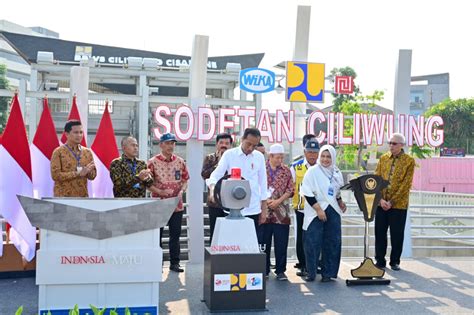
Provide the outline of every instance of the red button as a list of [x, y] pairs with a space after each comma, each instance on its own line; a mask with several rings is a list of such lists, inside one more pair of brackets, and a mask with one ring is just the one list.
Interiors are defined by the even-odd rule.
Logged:
[[233, 179], [239, 179], [240, 181], [241, 177], [241, 169], [239, 168], [231, 168], [231, 174], [230, 178]]

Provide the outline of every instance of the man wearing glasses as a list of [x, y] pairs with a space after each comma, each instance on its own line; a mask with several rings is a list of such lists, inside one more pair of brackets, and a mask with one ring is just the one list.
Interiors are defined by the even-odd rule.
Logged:
[[382, 198], [376, 212], [375, 223], [375, 253], [376, 265], [380, 268], [384, 268], [386, 264], [385, 256], [387, 248], [387, 231], [390, 227], [391, 244], [392, 248], [390, 256], [390, 265], [393, 270], [400, 270], [400, 257], [402, 252], [406, 219], [409, 200], [409, 195], [414, 173], [415, 162], [413, 158], [404, 152], [403, 147], [405, 143], [405, 137], [399, 133], [394, 133], [389, 142], [390, 151], [381, 156], [376, 169], [375, 174], [381, 176], [390, 183], [388, 187], [382, 191]]

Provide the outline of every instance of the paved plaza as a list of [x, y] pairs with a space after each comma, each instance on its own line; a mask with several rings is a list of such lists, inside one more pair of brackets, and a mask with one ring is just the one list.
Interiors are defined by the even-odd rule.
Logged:
[[[474, 314], [474, 258], [428, 258], [404, 260], [401, 265], [402, 271], [394, 271], [387, 269], [386, 278], [391, 279], [391, 284], [387, 286], [346, 286], [345, 279], [350, 278], [350, 269], [359, 266], [359, 259], [343, 259], [338, 279], [330, 283], [321, 283], [319, 277], [316, 282], [306, 283], [295, 275], [294, 263], [289, 263], [287, 274], [290, 280], [286, 282], [277, 281], [272, 273], [267, 283], [267, 304], [268, 312], [259, 312], [263, 314], [316, 314], [320, 313], [337, 314]], [[206, 314], [210, 312], [202, 301], [202, 293], [203, 265], [185, 265], [186, 272], [181, 274], [170, 273], [166, 264], [164, 270], [164, 281], [160, 287], [160, 314]], [[38, 291], [33, 278], [0, 280], [0, 315], [13, 315], [19, 304], [25, 307], [24, 315], [36, 314]]]

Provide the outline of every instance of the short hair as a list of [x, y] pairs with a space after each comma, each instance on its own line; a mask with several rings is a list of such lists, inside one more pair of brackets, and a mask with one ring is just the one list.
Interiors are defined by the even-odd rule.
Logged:
[[136, 138], [132, 136], [124, 136], [121, 140], [121, 145], [122, 147], [126, 145], [129, 139], [135, 139], [136, 141]]
[[229, 139], [231, 144], [233, 143], [233, 139], [231, 135], [228, 133], [219, 133], [216, 137], [216, 143], [217, 143], [222, 139]]
[[399, 143], [405, 144], [406, 138], [405, 140], [405, 136], [401, 133], [393, 133], [391, 137], [391, 139], [394, 138], [396, 138]]
[[70, 133], [72, 129], [73, 126], [80, 126], [83, 124], [78, 120], [70, 120], [68, 121], [67, 121], [64, 127], [64, 131], [67, 133]]
[[307, 142], [311, 139], [314, 138], [315, 138], [317, 137], [313, 134], [305, 134], [303, 137], [302, 141], [303, 143], [303, 147], [305, 147]]
[[264, 147], [263, 143], [261, 142], [260, 141], [257, 145], [257, 147]]
[[250, 135], [254, 136], [258, 138], [261, 138], [261, 134], [259, 130], [256, 128], [246, 128], [243, 135], [242, 139], [245, 139]]

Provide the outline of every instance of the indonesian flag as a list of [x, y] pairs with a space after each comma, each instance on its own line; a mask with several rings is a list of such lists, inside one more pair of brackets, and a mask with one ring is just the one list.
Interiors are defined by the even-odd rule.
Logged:
[[30, 147], [33, 173], [33, 190], [35, 198], [50, 197], [54, 196], [53, 190], [54, 186], [54, 181], [52, 180], [50, 168], [50, 162], [53, 151], [60, 145], [48, 104], [47, 98], [43, 98], [43, 111], [32, 143]]
[[35, 255], [36, 243], [36, 230], [29, 221], [17, 198], [17, 194], [32, 197], [32, 176], [31, 159], [29, 146], [24, 123], [18, 99], [18, 95], [16, 93], [12, 102], [11, 112], [4, 131], [0, 148], [0, 213], [11, 226], [10, 233], [10, 238], [12, 242], [27, 261], [31, 261]]
[[[76, 101], [76, 95], [74, 95], [73, 98], [72, 105], [68, 118], [68, 120], [76, 120], [81, 121], [81, 120], [79, 112]], [[61, 138], [61, 141], [64, 145], [67, 141], [66, 133], [64, 131]], [[81, 146], [86, 147], [87, 147], [87, 144], [86, 137], [83, 137], [82, 141], [81, 142]]]
[[104, 114], [103, 115], [93, 143], [91, 149], [93, 153], [95, 166], [96, 166], [97, 174], [96, 178], [92, 182], [92, 197], [97, 198], [101, 198], [114, 197], [113, 192], [113, 185], [111, 180], [109, 171], [112, 160], [119, 157], [119, 153], [116, 142], [112, 122], [108, 108], [108, 102], [106, 102]]
[[[1, 242], [0, 247], [0, 258], [3, 254], [3, 235], [2, 224], [0, 220], [0, 244]], [[0, 149], [2, 145], [2, 134], [0, 134]]]

